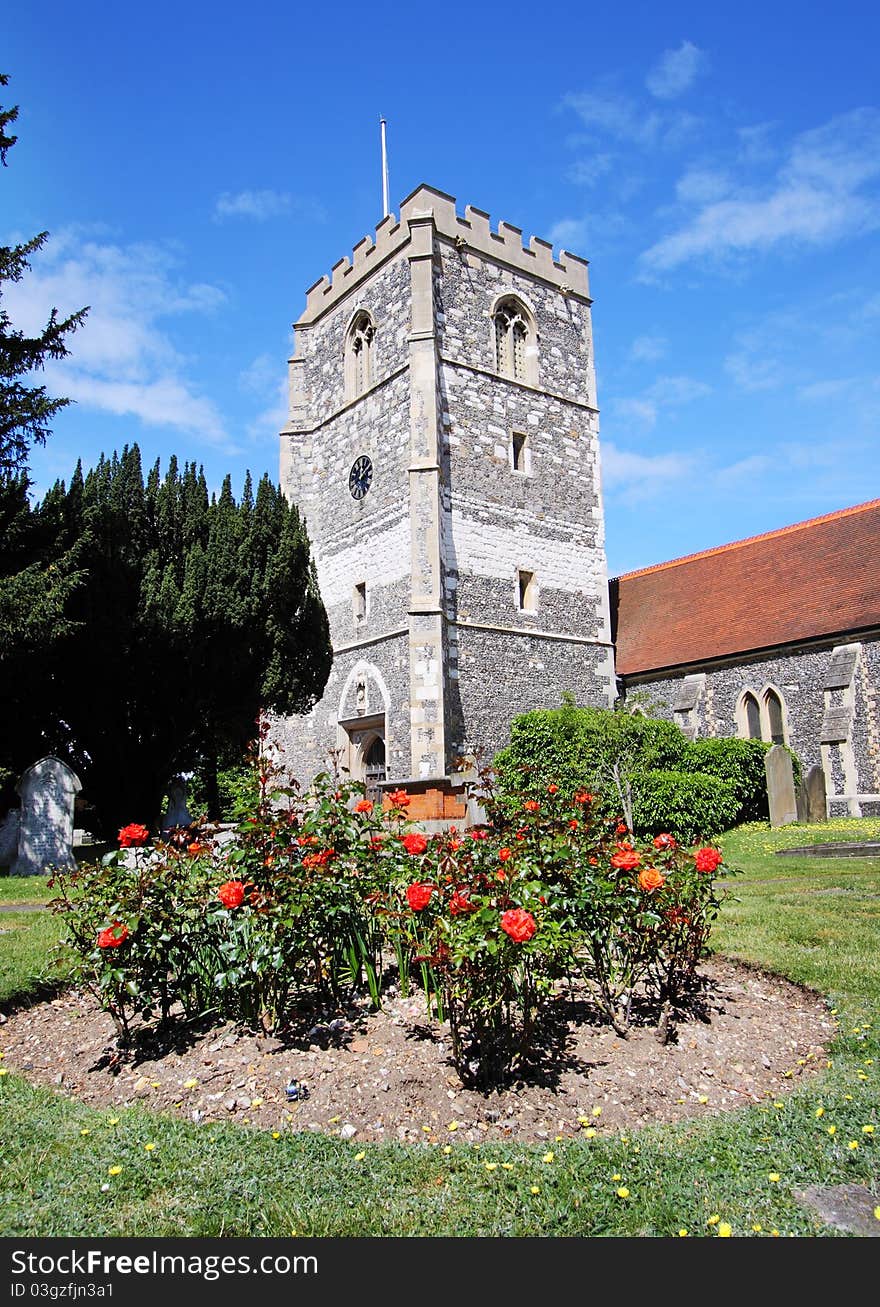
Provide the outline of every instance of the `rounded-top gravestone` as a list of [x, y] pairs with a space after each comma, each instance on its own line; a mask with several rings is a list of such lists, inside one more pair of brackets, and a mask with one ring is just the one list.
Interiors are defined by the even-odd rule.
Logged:
[[54, 756], [47, 756], [31, 766], [21, 777], [16, 788], [21, 800], [18, 854], [10, 869], [12, 875], [40, 875], [54, 867], [75, 867], [73, 853], [74, 807], [76, 795], [82, 789], [80, 780], [67, 764]]

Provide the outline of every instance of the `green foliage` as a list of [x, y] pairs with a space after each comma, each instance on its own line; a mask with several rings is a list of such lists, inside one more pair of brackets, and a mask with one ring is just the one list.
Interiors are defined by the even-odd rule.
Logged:
[[568, 792], [582, 787], [599, 789], [615, 812], [621, 811], [620, 787], [626, 788], [638, 773], [656, 768], [668, 769], [676, 766], [686, 742], [678, 727], [666, 721], [595, 708], [578, 708], [565, 701], [560, 708], [520, 714], [511, 723], [511, 744], [497, 754], [493, 762], [502, 790], [539, 794], [551, 780]]
[[698, 840], [711, 838], [730, 828], [735, 822], [739, 806], [738, 796], [730, 783], [715, 776], [679, 771], [649, 770], [640, 775], [633, 792], [633, 826], [641, 834], [656, 834], [666, 830], [683, 842], [692, 843]]
[[257, 755], [258, 802], [242, 812], [235, 841], [214, 840], [210, 827], [147, 848], [147, 829], [136, 823], [119, 832], [123, 843], [137, 846], [53, 878], [79, 980], [96, 994], [126, 1040], [134, 1014], [168, 1020], [177, 1005], [189, 1016], [207, 1011], [274, 1032], [291, 1025], [307, 999], [340, 1002], [357, 989], [379, 1004], [386, 954], [397, 958], [400, 985], [422, 984], [430, 1013], [450, 1020], [453, 1059], [463, 1082], [497, 1086], [533, 1056], [542, 1015], [554, 996], [554, 981], [580, 974], [607, 1018], [625, 1034], [633, 992], [638, 984], [657, 1005], [662, 1025], [689, 984], [724, 893], [719, 884], [721, 855], [710, 848], [687, 852], [670, 836], [639, 842], [583, 790], [566, 791], [551, 781], [538, 798], [498, 796], [486, 771], [478, 788], [490, 822], [466, 834], [422, 834], [407, 821], [408, 794], [395, 790], [381, 812], [363, 795], [363, 785], [325, 772], [306, 795], [283, 779], [265, 752]]
[[[328, 623], [318, 591], [307, 536], [297, 510], [264, 475], [254, 496], [248, 477], [240, 504], [235, 501], [228, 476], [218, 497], [209, 497], [203, 471], [173, 458], [163, 478], [157, 461], [144, 482], [137, 445], [102, 460], [84, 477], [78, 466], [68, 486], [58, 482], [21, 528], [22, 546], [15, 579], [17, 624], [34, 635], [30, 646], [0, 639], [0, 712], [22, 729], [4, 733], [7, 753], [0, 761], [13, 774], [50, 750], [67, 760], [83, 780], [83, 795], [95, 809], [101, 833], [111, 836], [129, 819], [155, 824], [165, 788], [173, 776], [201, 765], [210, 777], [221, 766], [241, 757], [260, 711], [303, 712], [321, 693], [331, 664]], [[40, 692], [25, 696], [16, 675], [29, 648], [33, 655], [22, 671], [25, 690], [39, 676]], [[55, 615], [45, 649], [40, 643], [48, 612]], [[54, 586], [55, 608], [47, 608], [46, 592]], [[210, 815], [217, 816], [217, 795], [209, 796]]]
[[[53, 417], [71, 401], [65, 398], [50, 398], [45, 387], [26, 383], [21, 379], [43, 367], [47, 359], [61, 359], [68, 355], [66, 337], [82, 323], [89, 309], [83, 309], [60, 321], [54, 307], [41, 334], [32, 337], [14, 328], [7, 313], [0, 308], [0, 481], [24, 471], [30, 446], [34, 443], [44, 444], [49, 432], [49, 424]], [[3, 282], [19, 282], [29, 267], [29, 258], [40, 249], [48, 238], [48, 232], [42, 232], [26, 242], [12, 247], [0, 246], [0, 298]], [[8, 134], [7, 128], [18, 118], [18, 107], [0, 107], [0, 162], [5, 167], [7, 151], [16, 143], [17, 137]], [[0, 86], [6, 87], [9, 76], [0, 73]]]
[[[233, 822], [243, 815], [249, 807], [253, 808], [259, 800], [259, 785], [258, 776], [252, 764], [245, 761], [218, 769], [216, 776], [217, 819], [224, 822]], [[188, 783], [187, 806], [194, 819], [207, 819], [212, 778], [204, 766], [199, 766]]]
[[769, 818], [765, 766], [765, 756], [771, 745], [759, 740], [729, 737], [698, 739], [687, 743], [678, 765], [681, 771], [712, 776], [728, 783], [732, 788], [739, 807], [734, 819], [735, 823], [765, 820]]

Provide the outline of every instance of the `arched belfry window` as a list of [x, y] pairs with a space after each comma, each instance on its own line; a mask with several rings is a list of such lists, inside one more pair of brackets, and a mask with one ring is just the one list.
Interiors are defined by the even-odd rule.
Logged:
[[495, 369], [501, 375], [532, 385], [537, 384], [537, 336], [533, 316], [523, 303], [515, 296], [505, 296], [496, 305], [492, 315], [494, 335]]
[[356, 313], [350, 324], [346, 335], [345, 350], [345, 399], [353, 399], [362, 394], [372, 385], [375, 375], [375, 324], [369, 312], [362, 310]]

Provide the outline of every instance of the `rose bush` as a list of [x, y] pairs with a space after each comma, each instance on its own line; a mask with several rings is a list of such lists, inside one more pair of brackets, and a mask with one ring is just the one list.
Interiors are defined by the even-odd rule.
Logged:
[[385, 980], [394, 974], [403, 992], [420, 985], [432, 1016], [449, 1023], [454, 1062], [463, 1081], [495, 1085], [534, 1057], [543, 1012], [572, 977], [587, 985], [602, 1013], [624, 1036], [633, 1017], [633, 998], [650, 1003], [664, 1036], [698, 963], [725, 892], [723, 854], [713, 847], [684, 848], [666, 831], [640, 840], [585, 789], [548, 781], [539, 795], [497, 801], [489, 772], [474, 787], [488, 817], [482, 827], [427, 835], [409, 820], [410, 795], [398, 786], [379, 803], [365, 797], [364, 788], [331, 768], [304, 793], [264, 752], [256, 757], [255, 801], [243, 810], [234, 838], [222, 843], [209, 826], [199, 825], [146, 849], [147, 829], [134, 823], [120, 831], [120, 850], [97, 864], [55, 874], [55, 910], [63, 914], [79, 978], [97, 994], [126, 1039], [134, 1015], [166, 1021], [208, 1012], [272, 1031], [290, 1025], [309, 1003], [337, 1004], [363, 990], [379, 1005]]

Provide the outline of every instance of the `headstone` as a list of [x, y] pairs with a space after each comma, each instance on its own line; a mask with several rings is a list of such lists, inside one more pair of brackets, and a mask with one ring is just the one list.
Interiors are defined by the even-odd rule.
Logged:
[[780, 745], [772, 745], [765, 757], [769, 813], [771, 827], [776, 827], [796, 822], [798, 817], [791, 756], [786, 748]]
[[18, 808], [12, 808], [7, 813], [0, 825], [0, 867], [9, 867], [15, 859], [17, 855], [20, 824], [20, 814]]
[[168, 787], [169, 804], [161, 822], [162, 830], [170, 830], [177, 827], [188, 826], [192, 823], [192, 818], [187, 808], [187, 789], [186, 782], [181, 778], [176, 778]]
[[808, 769], [804, 779], [803, 787], [806, 803], [806, 811], [805, 820], [810, 823], [821, 823], [827, 821], [827, 801], [825, 773], [821, 766], [815, 764]]
[[12, 875], [36, 875], [57, 867], [72, 867], [76, 865], [72, 850], [73, 840], [75, 797], [82, 787], [79, 778], [62, 760], [49, 756], [37, 762], [22, 775], [16, 788], [21, 800], [19, 837], [17, 856], [10, 869]]

